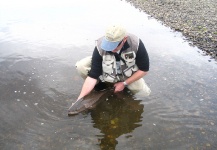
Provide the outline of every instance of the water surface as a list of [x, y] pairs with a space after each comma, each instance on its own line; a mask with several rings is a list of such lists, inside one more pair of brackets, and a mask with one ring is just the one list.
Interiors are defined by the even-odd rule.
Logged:
[[[114, 0], [97, 0], [89, 1], [85, 0], [39, 1], [27, 1], [23, 0], [18, 2], [14, 1], [8, 1], [1, 4], [0, 9], [0, 111], [0, 149], [127, 149], [204, 149], [216, 149], [217, 121], [216, 99], [217, 75], [217, 63], [203, 54], [201, 50], [191, 46], [180, 34], [171, 30], [124, 1]], [[113, 22], [122, 23], [128, 31], [137, 35], [143, 40], [150, 57], [150, 73], [144, 78], [152, 91], [150, 97], [143, 97], [139, 95], [134, 95], [128, 91], [112, 95], [106, 98], [93, 110], [71, 117], [67, 117], [67, 109], [79, 94], [83, 81], [76, 72], [74, 64], [80, 59], [86, 56], [91, 55], [97, 38], [103, 35], [106, 27]]]

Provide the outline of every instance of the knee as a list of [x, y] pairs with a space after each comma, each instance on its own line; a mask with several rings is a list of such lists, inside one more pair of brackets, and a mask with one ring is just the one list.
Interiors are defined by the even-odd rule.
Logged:
[[91, 57], [87, 57], [83, 59], [77, 62], [76, 62], [75, 66], [79, 74], [84, 78], [86, 77], [91, 68]]
[[84, 58], [77, 62], [76, 62], [75, 66], [77, 70], [81, 70], [85, 68], [90, 68], [91, 66], [91, 56], [87, 56], [89, 57]]
[[142, 78], [138, 80], [129, 85], [128, 88], [130, 90], [134, 93], [142, 93], [147, 96], [150, 95], [151, 91], [147, 84], [146, 83], [143, 78]]
[[81, 64], [79, 60], [78, 62], [76, 62], [75, 66], [78, 71], [81, 70], [82, 70], [82, 69], [84, 65], [82, 65], [82, 62]]

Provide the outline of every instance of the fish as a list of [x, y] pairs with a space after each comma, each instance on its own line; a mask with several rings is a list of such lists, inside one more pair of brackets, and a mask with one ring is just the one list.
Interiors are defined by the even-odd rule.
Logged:
[[78, 114], [85, 111], [85, 110], [89, 110], [94, 108], [103, 98], [104, 97], [108, 96], [112, 91], [108, 89], [107, 90], [101, 91], [93, 91], [89, 94], [85, 96], [84, 97], [79, 99], [74, 103], [72, 103], [72, 104], [68, 110], [68, 116], [70, 116]]

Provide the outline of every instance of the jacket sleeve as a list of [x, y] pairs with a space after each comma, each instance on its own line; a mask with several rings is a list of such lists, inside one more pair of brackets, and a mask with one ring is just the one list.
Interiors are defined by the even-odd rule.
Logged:
[[92, 55], [91, 70], [89, 72], [88, 76], [95, 79], [98, 79], [101, 74], [102, 76], [102, 58], [98, 51], [96, 47], [95, 48]]
[[138, 50], [136, 56], [136, 65], [138, 66], [139, 70], [145, 71], [149, 71], [149, 57], [145, 47], [142, 41], [140, 39], [139, 41], [139, 45]]

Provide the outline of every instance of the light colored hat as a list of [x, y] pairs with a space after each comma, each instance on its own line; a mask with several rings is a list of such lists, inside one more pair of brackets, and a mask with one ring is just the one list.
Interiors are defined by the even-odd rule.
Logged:
[[122, 26], [118, 25], [113, 25], [108, 28], [107, 29], [104, 37], [101, 44], [101, 48], [106, 51], [110, 51], [114, 50], [123, 39], [126, 35], [126, 31]]

